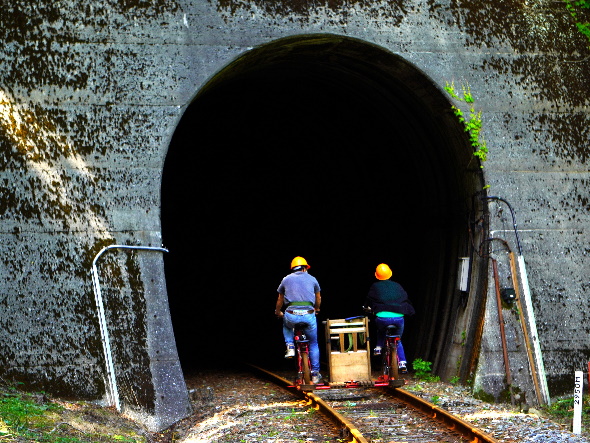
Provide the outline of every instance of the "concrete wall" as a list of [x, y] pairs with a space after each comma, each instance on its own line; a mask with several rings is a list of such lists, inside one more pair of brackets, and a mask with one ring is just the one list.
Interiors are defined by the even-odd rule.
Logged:
[[[165, 45], [152, 46], [146, 34], [160, 26], [160, 15], [169, 16], [177, 11], [155, 3], [148, 7], [88, 2], [11, 2], [2, 6], [2, 23], [0, 164], [2, 189], [0, 205], [3, 256], [0, 339], [2, 378], [21, 380], [30, 388], [46, 390], [56, 395], [101, 400], [105, 395], [106, 372], [90, 274], [91, 261], [104, 246], [115, 243], [160, 246], [159, 196], [162, 166], [170, 136], [188, 94], [181, 95], [175, 75], [158, 58], [166, 57]], [[108, 252], [97, 265], [107, 304], [107, 320], [112, 337], [115, 366], [124, 410], [144, 421], [152, 429], [162, 429], [191, 411], [174, 343], [166, 298], [161, 253]]]
[[[483, 116], [483, 132], [491, 152], [483, 170], [491, 193], [507, 199], [516, 210], [551, 393], [566, 392], [571, 371], [585, 367], [590, 348], [587, 326], [588, 252], [588, 168], [590, 112], [588, 42], [580, 35], [562, 3], [545, 1], [507, 1], [484, 4], [457, 1], [397, 2], [218, 1], [38, 2], [15, 0], [2, 7], [0, 18], [0, 200], [2, 268], [0, 367], [2, 378], [15, 378], [57, 394], [99, 399], [105, 395], [104, 363], [90, 277], [90, 262], [101, 248], [111, 243], [160, 246], [159, 194], [162, 169], [167, 147], [181, 114], [201, 87], [230, 62], [253, 47], [287, 36], [326, 32], [360, 39], [399, 55], [426, 73], [442, 89], [448, 81], [469, 85]], [[161, 261], [159, 254], [115, 252], [98, 265], [107, 294], [118, 297], [128, 313], [122, 316], [113, 301], [106, 316], [118, 342], [132, 344], [114, 351], [118, 372], [127, 375], [131, 391], [144, 393], [138, 399], [123, 402], [130, 412], [146, 413], [145, 421], [156, 430], [189, 413], [182, 377], [169, 324]], [[479, 386], [497, 396], [502, 385], [501, 350], [493, 338], [497, 335], [490, 296], [477, 379]], [[493, 211], [490, 221], [493, 234], [513, 242], [510, 223]], [[151, 322], [155, 311], [163, 323]]]

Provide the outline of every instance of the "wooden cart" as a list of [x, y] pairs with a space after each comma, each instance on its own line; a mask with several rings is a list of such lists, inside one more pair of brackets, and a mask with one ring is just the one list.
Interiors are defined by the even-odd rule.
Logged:
[[370, 320], [366, 317], [355, 317], [350, 319], [340, 319], [328, 320], [324, 322], [325, 326], [330, 385], [344, 384], [354, 382], [362, 384], [371, 382], [371, 372], [369, 331], [368, 324]]

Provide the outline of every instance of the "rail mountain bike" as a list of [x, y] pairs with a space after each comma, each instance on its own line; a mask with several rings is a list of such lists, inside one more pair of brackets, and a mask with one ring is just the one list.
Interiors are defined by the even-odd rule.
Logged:
[[297, 363], [297, 377], [295, 384], [303, 388], [308, 386], [312, 386], [311, 379], [312, 381], [311, 370], [311, 364], [309, 356], [309, 341], [304, 332], [307, 323], [296, 323], [294, 326], [294, 341]]
[[[389, 325], [386, 329], [385, 334], [385, 341], [383, 349], [381, 350], [382, 362], [381, 374], [377, 380], [377, 384], [386, 384], [395, 387], [403, 386], [405, 384], [405, 380], [399, 377], [399, 370], [398, 345], [401, 339], [401, 336], [397, 334], [397, 327], [393, 325]], [[372, 310], [368, 307], [362, 307], [366, 313], [372, 313]]]
[[385, 334], [385, 345], [382, 351], [382, 372], [381, 377], [383, 381], [390, 382], [394, 380], [399, 380], [399, 362], [397, 350], [401, 336], [396, 334], [397, 330], [396, 326], [388, 326]]

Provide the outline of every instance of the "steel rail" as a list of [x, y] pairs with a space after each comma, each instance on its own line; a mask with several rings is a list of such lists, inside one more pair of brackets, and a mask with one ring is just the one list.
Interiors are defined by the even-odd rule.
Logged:
[[463, 420], [449, 412], [434, 405], [423, 399], [412, 394], [404, 389], [392, 388], [387, 388], [388, 392], [394, 397], [429, 415], [434, 419], [442, 423], [448, 428], [459, 433], [468, 438], [470, 443], [500, 443], [495, 438], [474, 427], [471, 423]]
[[[470, 423], [435, 405], [402, 389], [390, 387], [378, 387], [377, 389], [384, 389], [393, 397], [424, 413], [445, 426], [452, 431], [456, 432], [467, 438], [470, 443], [500, 443], [496, 439], [475, 427]], [[283, 384], [286, 388], [300, 396], [307, 399], [313, 405], [315, 409], [320, 409], [322, 413], [329, 417], [338, 425], [343, 426], [346, 430], [350, 442], [362, 443], [369, 442], [356, 427], [354, 424], [345, 418], [330, 406], [322, 399], [310, 391], [302, 391], [293, 386], [292, 382], [272, 372], [260, 367], [253, 365], [248, 365], [249, 367], [265, 374], [278, 383]]]
[[352, 443], [370, 443], [355, 426], [318, 396], [310, 391], [302, 391], [293, 386], [291, 381], [260, 367], [254, 365], [248, 364], [249, 367], [263, 373], [272, 379], [275, 383], [284, 385], [285, 388], [299, 396], [306, 399], [316, 410], [318, 410], [333, 421], [337, 426], [342, 426], [346, 434], [344, 437], [349, 439], [348, 441]]

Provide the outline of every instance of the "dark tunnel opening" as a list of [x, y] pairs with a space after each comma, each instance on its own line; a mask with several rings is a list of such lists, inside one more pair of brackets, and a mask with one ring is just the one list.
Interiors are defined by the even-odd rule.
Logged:
[[410, 361], [417, 356], [432, 361], [439, 355], [439, 335], [449, 333], [458, 294], [455, 288], [458, 257], [467, 254], [466, 214], [468, 202], [478, 183], [467, 172], [471, 155], [445, 97], [426, 77], [402, 59], [372, 46], [342, 38], [309, 37], [283, 41], [252, 51], [222, 71], [199, 94], [184, 113], [171, 142], [165, 164], [162, 186], [162, 224], [164, 244], [171, 252], [165, 256], [165, 270], [173, 325], [181, 362], [185, 373], [200, 367], [231, 364], [241, 357], [258, 363], [284, 365], [281, 323], [273, 316], [277, 288], [294, 255], [305, 256], [321, 286], [323, 302], [318, 321], [359, 315], [376, 266], [383, 261], [392, 267], [393, 279], [403, 284], [418, 313], [407, 320], [403, 339]]

